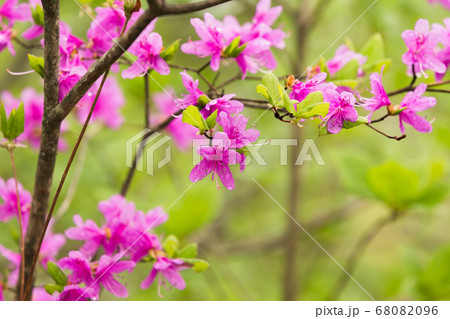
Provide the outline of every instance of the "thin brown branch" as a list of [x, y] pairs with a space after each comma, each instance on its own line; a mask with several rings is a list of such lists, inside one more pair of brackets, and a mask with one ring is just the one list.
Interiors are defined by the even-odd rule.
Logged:
[[25, 248], [24, 237], [23, 220], [23, 216], [20, 201], [20, 197], [18, 185], [18, 181], [16, 167], [14, 158], [13, 149], [8, 149], [10, 156], [12, 165], [13, 173], [15, 184], [16, 198], [16, 202], [18, 214], [18, 218], [20, 231], [20, 238], [19, 242], [21, 259], [20, 262], [20, 277], [21, 279], [19, 296], [21, 301], [24, 293], [24, 283], [25, 277], [24, 273], [25, 269]]
[[148, 0], [150, 6], [157, 4], [160, 8], [160, 16], [167, 15], [174, 15], [190, 13], [203, 10], [228, 2], [233, 0], [209, 0], [201, 1], [193, 3], [179, 4], [168, 4], [163, 0]]
[[378, 133], [390, 139], [393, 139], [399, 141], [404, 139], [405, 137], [406, 139], [406, 134], [403, 134], [403, 135], [399, 137], [395, 136], [391, 136], [377, 129], [371, 125], [369, 124], [365, 124], [365, 125], [373, 130]]
[[388, 225], [396, 220], [399, 215], [399, 212], [395, 211], [385, 218], [380, 220], [376, 223], [367, 231], [360, 237], [350, 254], [344, 267], [343, 268], [347, 271], [342, 273], [336, 284], [334, 288], [327, 299], [330, 300], [336, 300], [345, 288], [351, 278], [350, 276], [352, 275], [356, 267], [364, 252], [368, 246], [377, 235]]

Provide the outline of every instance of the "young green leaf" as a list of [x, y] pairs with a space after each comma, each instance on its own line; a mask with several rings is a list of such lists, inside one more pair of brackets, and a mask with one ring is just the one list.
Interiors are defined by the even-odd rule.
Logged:
[[171, 45], [161, 52], [160, 55], [165, 61], [169, 61], [173, 59], [177, 51], [179, 50], [181, 39], [177, 39], [179, 40], [174, 41]]
[[47, 284], [43, 286], [45, 290], [48, 294], [52, 295], [56, 292], [62, 292], [64, 288], [64, 286], [55, 284]]
[[191, 264], [193, 265], [193, 269], [197, 272], [202, 272], [206, 270], [209, 266], [209, 263], [206, 261], [201, 259], [191, 258], [179, 258], [182, 260], [186, 263]]
[[177, 257], [182, 258], [196, 258], [198, 249], [197, 244], [193, 243], [188, 245], [177, 251]]
[[208, 129], [213, 129], [216, 125], [216, 120], [218, 112], [218, 110], [215, 110], [206, 120], [206, 125]]
[[368, 123], [368, 119], [366, 117], [358, 116], [357, 120], [356, 122], [352, 122], [344, 121], [343, 126], [344, 129], [350, 129], [363, 124], [367, 124]]
[[44, 78], [44, 58], [33, 56], [35, 55], [28, 54], [28, 58], [29, 62], [31, 68], [38, 73], [41, 77], [42, 78]]
[[204, 132], [208, 130], [208, 127], [205, 121], [198, 108], [192, 105], [189, 105], [183, 112], [182, 118], [182, 122], [185, 123], [189, 124], [199, 129], [200, 132]]
[[241, 37], [239, 36], [235, 38], [234, 38], [232, 42], [227, 46], [223, 52], [223, 55], [226, 57], [232, 57], [233, 52], [239, 47]]
[[5, 138], [7, 138], [6, 135], [8, 134], [7, 125], [7, 117], [3, 102], [1, 102], [0, 105], [0, 130], [3, 134]]
[[164, 240], [163, 245], [163, 247], [169, 258], [173, 258], [175, 255], [175, 254], [179, 247], [179, 240], [176, 236], [172, 235], [170, 235]]
[[49, 274], [53, 279], [57, 285], [66, 286], [68, 281], [68, 278], [60, 268], [54, 263], [50, 261], [47, 264], [47, 270]]

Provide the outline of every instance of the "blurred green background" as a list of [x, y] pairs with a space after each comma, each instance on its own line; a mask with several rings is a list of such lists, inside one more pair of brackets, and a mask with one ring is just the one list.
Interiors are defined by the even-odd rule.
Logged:
[[[312, 122], [299, 129], [303, 140], [313, 138], [326, 164], [320, 167], [314, 162], [306, 162], [301, 168], [298, 192], [290, 191], [291, 162], [286, 166], [280, 165], [278, 148], [267, 145], [260, 150], [268, 166], [259, 166], [253, 161], [242, 174], [234, 167], [235, 190], [217, 189], [208, 177], [191, 187], [168, 211], [169, 221], [157, 230], [162, 234], [176, 234], [185, 244], [193, 241], [199, 243], [199, 257], [208, 260], [212, 266], [204, 273], [198, 275], [192, 270], [182, 271], [188, 287], [183, 291], [163, 291], [164, 300], [279, 300], [285, 298], [288, 285], [298, 284], [294, 298], [300, 300], [321, 300], [334, 297], [340, 300], [369, 300], [368, 295], [351, 280], [337, 293], [331, 294], [343, 272], [337, 264], [296, 225], [297, 236], [295, 246], [287, 244], [289, 226], [293, 222], [286, 214], [252, 179], [260, 184], [289, 212], [293, 196], [298, 210], [297, 221], [345, 268], [348, 258], [358, 241], [372, 231], [380, 221], [387, 220], [385, 225], [358, 256], [353, 276], [376, 300], [449, 300], [450, 293], [449, 199], [448, 195], [450, 146], [449, 96], [437, 93], [438, 105], [426, 113], [429, 119], [435, 118], [433, 133], [421, 134], [408, 125], [406, 139], [399, 142], [387, 139], [364, 126], [333, 135], [318, 138], [317, 127]], [[125, 81], [118, 76], [127, 100], [123, 113], [127, 122], [117, 131], [92, 127], [88, 149], [78, 189], [68, 211], [54, 226], [55, 232], [62, 232], [73, 224], [72, 216], [76, 214], [101, 222], [101, 215], [97, 210], [97, 203], [118, 192], [128, 169], [125, 162], [125, 142], [141, 130], [143, 111], [143, 78]], [[431, 5], [425, 0], [379, 0], [341, 39], [324, 54], [325, 59], [331, 58], [336, 48], [349, 37], [358, 50], [374, 32], [380, 32], [385, 40], [387, 57], [392, 58], [392, 65], [383, 79], [388, 92], [410, 84], [401, 57], [406, 49], [401, 36], [403, 30], [412, 28], [419, 17], [439, 24], [450, 13], [438, 5]], [[127, 198], [135, 202], [138, 209], [147, 210], [157, 206], [170, 207], [191, 184], [188, 179], [192, 165], [192, 150], [182, 154], [174, 146], [171, 162], [151, 176], [137, 171]], [[313, 63], [374, 1], [364, 0], [329, 0], [307, 40], [304, 67]], [[26, 52], [16, 45], [17, 55], [13, 58], [5, 51], [0, 56], [0, 90], [10, 90], [16, 97], [26, 85], [43, 90], [37, 75], [11, 76], [4, 70], [23, 71], [28, 69]], [[278, 21], [289, 34], [286, 51], [274, 50], [279, 64], [275, 74], [280, 75], [292, 73], [292, 65], [298, 57], [295, 22], [290, 15], [284, 13]], [[166, 46], [180, 37], [184, 43], [189, 37], [197, 39], [188, 16], [159, 18], [155, 31], [161, 33]], [[73, 1], [62, 1], [61, 18], [71, 26], [74, 35], [84, 38], [91, 21]], [[150, 270], [149, 264], [139, 266], [133, 274], [124, 276], [132, 300], [158, 300], [156, 285], [144, 291], [138, 287]], [[19, 181], [32, 192], [37, 153], [30, 149], [19, 149], [16, 153]], [[255, 124], [264, 139], [289, 138], [292, 134], [292, 127], [274, 119], [270, 111]], [[241, 23], [251, 20], [256, 2], [239, 0], [210, 10], [219, 20], [229, 13], [237, 16]], [[239, 97], [257, 98], [254, 81], [237, 82], [226, 88], [226, 93], [236, 93]], [[163, 77], [152, 73], [157, 82], [166, 87], [173, 87], [178, 94], [184, 92], [178, 70], [173, 70], [169, 76]], [[179, 52], [172, 63], [193, 67], [200, 66], [206, 62]], [[0, 176], [5, 179], [12, 177], [8, 153], [0, 152]], [[0, 224], [0, 243], [15, 249], [10, 233], [11, 224]], [[398, 119], [390, 118], [377, 126], [392, 135], [399, 135]], [[66, 139], [72, 147], [81, 126], [72, 118]], [[59, 153], [55, 174], [58, 181], [70, 153]], [[237, 73], [236, 65], [222, 67], [220, 79], [225, 79]], [[262, 114], [260, 110], [245, 110], [251, 124]], [[79, 243], [69, 240], [60, 255], [77, 248]], [[285, 278], [293, 255], [296, 259], [290, 278]], [[298, 10], [302, 8], [302, 1], [292, 0], [289, 5]], [[401, 212], [396, 220], [388, 220], [393, 211]], [[151, 83], [151, 92], [162, 91], [156, 83]], [[108, 292], [103, 292], [102, 299], [115, 300]], [[38, 282], [44, 283], [49, 280], [42, 272]], [[70, 189], [72, 173], [63, 191]], [[204, 74], [211, 79], [214, 75], [209, 69]], [[5, 260], [1, 258], [0, 267], [4, 270]], [[393, 101], [398, 103], [402, 96], [397, 96]], [[273, 0], [274, 5], [286, 2]], [[38, 49], [34, 55], [43, 55]]]

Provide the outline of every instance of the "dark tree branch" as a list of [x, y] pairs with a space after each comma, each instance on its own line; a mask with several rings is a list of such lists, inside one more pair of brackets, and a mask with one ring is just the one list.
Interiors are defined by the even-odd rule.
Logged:
[[190, 13], [203, 10], [228, 2], [233, 0], [209, 0], [201, 1], [193, 3], [181, 4], [168, 4], [163, 0], [148, 0], [150, 6], [155, 5], [160, 8], [160, 15], [173, 15]]
[[[36, 250], [39, 236], [43, 227], [48, 206], [53, 174], [57, 155], [60, 126], [60, 122], [50, 121], [50, 115], [58, 104], [59, 98], [59, 0], [43, 0], [42, 2], [44, 13], [44, 40], [45, 44], [44, 51], [44, 61], [45, 65], [44, 74], [44, 113], [42, 123], [42, 132], [34, 188], [30, 217], [25, 243], [25, 286], [31, 286], [33, 279], [30, 274], [32, 270], [32, 260]], [[20, 284], [22, 280], [18, 280], [16, 299], [21, 290]]]

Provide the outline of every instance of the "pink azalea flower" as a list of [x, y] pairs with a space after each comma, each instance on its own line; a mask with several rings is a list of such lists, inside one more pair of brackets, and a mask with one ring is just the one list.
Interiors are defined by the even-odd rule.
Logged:
[[232, 100], [235, 94], [228, 94], [216, 99], [210, 101], [204, 108], [201, 112], [205, 118], [209, 117], [214, 111], [218, 110], [218, 113], [223, 112], [230, 114], [240, 113], [244, 109], [244, 105], [240, 101]]
[[2, 52], [6, 47], [10, 51], [11, 55], [15, 56], [15, 52], [14, 47], [12, 43], [12, 29], [10, 28], [3, 28], [5, 29], [0, 30], [0, 52]]
[[51, 295], [45, 291], [46, 290], [42, 287], [34, 287], [33, 290], [31, 300], [34, 301], [56, 301], [58, 300], [58, 296], [56, 294], [52, 295]]
[[30, 40], [34, 39], [43, 35], [44, 31], [44, 27], [40, 25], [34, 25], [22, 33], [23, 38], [26, 40]]
[[[100, 122], [112, 129], [117, 129], [123, 124], [123, 118], [120, 113], [120, 109], [125, 105], [125, 99], [122, 90], [117, 81], [114, 77], [108, 77], [98, 99], [91, 118], [91, 122]], [[88, 115], [95, 96], [94, 94], [90, 96], [90, 103], [85, 103], [77, 109], [77, 115], [80, 122], [84, 123]], [[96, 91], [102, 79], [99, 79], [94, 87], [95, 91]]]
[[57, 264], [61, 268], [70, 270], [73, 272], [68, 276], [69, 284], [74, 284], [85, 283], [88, 288], [93, 283], [94, 279], [92, 274], [90, 262], [88, 258], [79, 251], [70, 251], [67, 257], [60, 259]]
[[151, 228], [154, 228], [164, 223], [168, 220], [168, 216], [162, 207], [157, 207], [145, 213], [141, 211], [137, 211], [133, 218], [132, 222], [132, 226], [138, 230], [142, 232], [147, 231]]
[[[439, 34], [440, 41], [443, 45], [443, 49], [437, 50], [436, 54], [436, 58], [445, 65], [447, 71], [450, 64], [450, 18], [446, 18], [444, 21], [444, 26], [437, 24], [433, 24], [432, 28], [435, 33]], [[442, 73], [436, 71], [436, 80], [440, 82], [443, 78], [446, 72]]]
[[0, 301], [5, 301], [3, 294], [3, 286], [1, 282], [0, 283]]
[[25, 21], [30, 19], [31, 17], [31, 13], [30, 8], [28, 4], [18, 4], [19, 0], [6, 0], [2, 6], [0, 8], [0, 22], [2, 18], [8, 19], [10, 24], [16, 20], [19, 21]]
[[107, 222], [113, 221], [118, 218], [122, 220], [127, 223], [132, 220], [136, 210], [134, 203], [125, 201], [127, 200], [121, 195], [112, 195], [109, 199], [105, 201], [101, 201], [98, 206], [98, 210], [103, 214]]
[[118, 257], [111, 257], [103, 254], [98, 262], [95, 272], [95, 281], [92, 285], [93, 291], [100, 291], [100, 285], [117, 297], [124, 298], [128, 297], [128, 292], [125, 286], [118, 282], [113, 274], [121, 273], [125, 271], [131, 272], [135, 266], [135, 262], [131, 261], [117, 261]]
[[[6, 222], [14, 217], [18, 217], [17, 200], [15, 182], [14, 178], [11, 178], [5, 182], [1, 177], [0, 180], [0, 197], [4, 203], [0, 205], [0, 221]], [[20, 204], [22, 215], [23, 230], [26, 231], [27, 228], [32, 198], [30, 193], [26, 190], [23, 187], [19, 182], [18, 184]]]
[[128, 249], [127, 254], [131, 259], [132, 261], [137, 262], [149, 255], [150, 250], [161, 250], [162, 246], [159, 240], [155, 234], [150, 234], [144, 231], [138, 231], [137, 229], [129, 228], [126, 232], [126, 237], [128, 240]]
[[[177, 118], [174, 118], [171, 123], [167, 126], [166, 130], [173, 138], [176, 145], [182, 150], [187, 150], [191, 146], [193, 138], [197, 137], [196, 136], [197, 129], [189, 124], [183, 123], [181, 117]], [[170, 90], [165, 92], [153, 94], [153, 101], [160, 113], [150, 119], [152, 123], [157, 124], [165, 119], [180, 109], [173, 97]]]
[[8, 286], [13, 287], [16, 285], [19, 277], [19, 275], [21, 259], [20, 253], [17, 253], [8, 249], [1, 245], [0, 246], [0, 255], [1, 255], [9, 261], [9, 266], [11, 270], [8, 276], [8, 283], [7, 281]]
[[163, 283], [163, 276], [174, 288], [181, 290], [185, 289], [186, 285], [184, 280], [179, 273], [182, 270], [188, 268], [181, 259], [171, 259], [164, 257], [157, 257], [157, 259], [153, 266], [152, 270], [149, 275], [141, 284], [141, 289], [147, 289], [151, 285], [158, 274], [159, 274], [159, 288]]
[[112, 230], [108, 227], [99, 228], [93, 220], [87, 220], [84, 224], [82, 219], [79, 215], [75, 215], [73, 219], [76, 226], [68, 229], [65, 231], [65, 235], [72, 240], [78, 240], [83, 241], [86, 243], [80, 248], [80, 252], [89, 257], [93, 257], [101, 245], [104, 247], [107, 253], [113, 253], [116, 248], [116, 241], [111, 240], [112, 234]]
[[274, 70], [277, 64], [275, 59], [270, 49], [271, 43], [267, 40], [263, 38], [258, 38], [253, 40], [246, 43], [247, 44], [244, 50], [240, 55], [236, 57], [236, 62], [241, 70], [244, 79], [248, 72], [253, 73], [257, 73], [260, 69], [265, 68], [269, 70]]
[[271, 8], [271, 0], [260, 0], [258, 4], [256, 6], [256, 10], [255, 15], [252, 21], [253, 24], [258, 24], [263, 23], [269, 26], [270, 26], [277, 20], [283, 9], [282, 6], [278, 6]]
[[329, 112], [323, 120], [323, 125], [327, 125], [328, 132], [335, 134], [340, 132], [345, 121], [352, 122], [357, 122], [358, 114], [354, 106], [356, 101], [355, 97], [351, 93], [347, 92], [342, 92], [340, 95], [337, 91], [329, 90], [325, 92], [324, 101], [330, 103]]
[[153, 32], [148, 35], [141, 36], [136, 43], [132, 45], [129, 52], [137, 56], [137, 60], [132, 65], [132, 66], [122, 72], [122, 77], [130, 79], [143, 75], [149, 71], [147, 70], [153, 69], [162, 75], [166, 75], [170, 73], [170, 68], [164, 59], [159, 55], [163, 48], [163, 42], [161, 36], [157, 33]]
[[71, 29], [68, 25], [61, 21], [60, 26], [60, 64], [62, 69], [67, 68], [71, 68], [77, 66], [81, 66], [81, 58], [79, 54], [79, 49], [84, 43], [84, 41], [76, 37], [71, 33]]
[[217, 123], [223, 127], [223, 130], [227, 135], [230, 140], [230, 144], [231, 148], [240, 148], [244, 147], [250, 143], [255, 142], [259, 136], [260, 132], [255, 129], [250, 129], [246, 130], [246, 127], [248, 120], [245, 116], [241, 114], [231, 117], [228, 113], [224, 112], [220, 112], [217, 118]]
[[[125, 23], [126, 19], [123, 7], [123, 1], [114, 1], [114, 3], [106, 7], [97, 7], [95, 10], [97, 15], [87, 32], [88, 46], [94, 56], [102, 55], [113, 45], [113, 40], [119, 37]], [[126, 31], [131, 27], [144, 11], [142, 8], [139, 12], [133, 13], [127, 26]], [[153, 31], [156, 22], [155, 18], [144, 31], [143, 34], [147, 34]]]
[[67, 284], [57, 298], [58, 301], [80, 301], [95, 300], [97, 297], [93, 289], [91, 288], [85, 289], [87, 288], [82, 288], [77, 285], [68, 285]]
[[197, 103], [198, 98], [205, 94], [198, 88], [199, 86], [199, 81], [198, 79], [194, 81], [192, 77], [185, 71], [180, 73], [182, 76], [182, 82], [188, 93], [189, 94], [182, 95], [182, 98], [176, 100], [176, 105], [183, 109], [191, 105], [196, 105]]
[[431, 3], [437, 2], [439, 3], [446, 8], [450, 10], [450, 0], [427, 0]]
[[50, 261], [55, 262], [55, 258], [56, 258], [61, 248], [65, 245], [66, 241], [64, 235], [60, 234], [55, 234], [51, 231], [47, 231], [46, 235], [43, 241], [39, 255], [39, 260], [45, 268], [49, 260]]
[[297, 81], [292, 85], [292, 91], [289, 96], [292, 99], [296, 100], [300, 102], [304, 100], [310, 93], [317, 91], [325, 92], [327, 90], [336, 90], [337, 86], [330, 82], [327, 83], [325, 82], [327, 75], [325, 72], [323, 72], [316, 75], [310, 79], [305, 82]]
[[362, 102], [361, 106], [363, 106], [366, 110], [370, 111], [368, 117], [369, 123], [373, 113], [377, 110], [384, 106], [389, 106], [391, 103], [386, 93], [381, 80], [382, 74], [384, 69], [384, 65], [381, 70], [380, 74], [376, 73], [370, 74], [370, 79], [372, 90], [369, 92], [374, 96], [371, 98], [361, 98]]
[[436, 104], [436, 99], [433, 97], [421, 97], [425, 92], [427, 88], [427, 84], [422, 83], [416, 87], [416, 89], [412, 92], [408, 92], [405, 96], [400, 105], [400, 108], [407, 108], [399, 114], [400, 128], [403, 135], [405, 131], [404, 123], [410, 124], [412, 126], [418, 131], [424, 133], [428, 133], [432, 131], [431, 123], [427, 121], [424, 117], [417, 115], [416, 112], [420, 112], [435, 106]]
[[223, 27], [221, 22], [215, 19], [213, 15], [207, 12], [204, 16], [204, 22], [200, 19], [196, 18], [191, 19], [191, 23], [201, 40], [195, 41], [190, 41], [181, 46], [181, 50], [185, 53], [190, 54], [194, 54], [201, 58], [211, 56], [211, 61], [210, 66], [213, 71], [217, 71], [219, 69], [222, 50], [226, 47], [225, 43], [225, 39], [223, 35]]
[[[212, 177], [213, 181], [216, 173], [223, 185], [230, 190], [234, 189], [235, 183], [229, 165], [233, 165], [243, 161], [242, 155], [238, 153], [234, 150], [229, 148], [231, 143], [227, 135], [222, 132], [216, 132], [212, 141], [212, 146], [202, 146], [197, 149], [197, 152], [204, 158], [194, 167], [189, 176], [190, 180], [194, 183], [204, 178], [212, 173]], [[217, 180], [216, 181], [217, 187], [219, 188]]]
[[357, 60], [360, 67], [358, 71], [358, 76], [362, 76], [364, 74], [362, 68], [366, 61], [367, 61], [367, 57], [353, 51], [346, 45], [342, 45], [338, 47], [335, 53], [335, 56], [326, 63], [329, 73], [332, 76], [340, 70], [352, 60]]
[[445, 73], [445, 65], [437, 59], [435, 51], [436, 47], [440, 40], [439, 33], [434, 30], [430, 30], [430, 25], [427, 19], [419, 19], [416, 23], [415, 30], [406, 30], [402, 33], [402, 37], [408, 49], [408, 51], [403, 55], [402, 60], [409, 67], [409, 71], [414, 66], [415, 71], [422, 73], [426, 78], [427, 76], [424, 71], [428, 69], [432, 70], [438, 73]]

